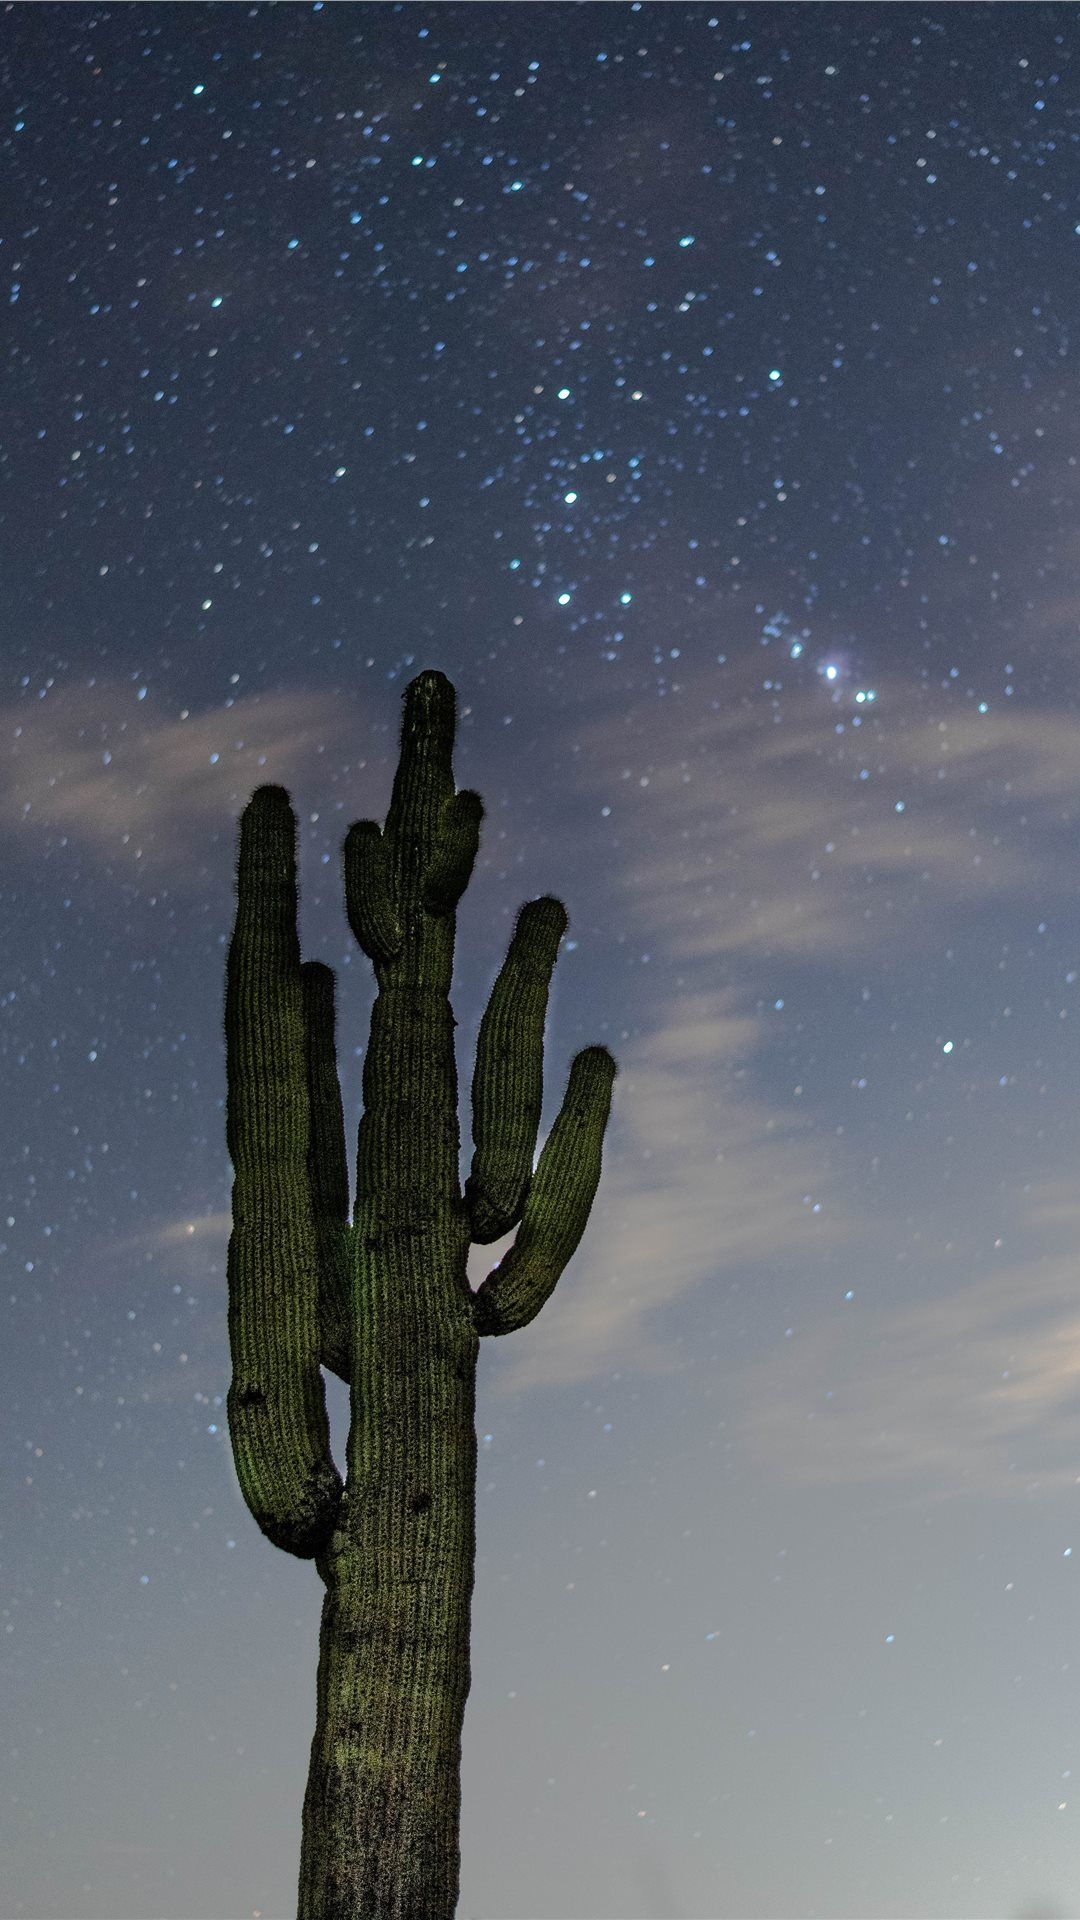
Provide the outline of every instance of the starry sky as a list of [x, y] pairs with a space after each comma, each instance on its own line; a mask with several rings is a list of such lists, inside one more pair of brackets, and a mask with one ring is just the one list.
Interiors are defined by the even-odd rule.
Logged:
[[[276, 1920], [294, 1910], [322, 1587], [312, 1567], [273, 1550], [243, 1508], [229, 1456], [223, 1004], [239, 812], [257, 784], [285, 784], [299, 818], [302, 950], [335, 968], [342, 1095], [353, 1132], [374, 979], [345, 922], [339, 850], [351, 820], [386, 814], [405, 683], [436, 666], [458, 690], [457, 780], [485, 797], [481, 852], [459, 915], [454, 997], [467, 1171], [471, 1047], [521, 902], [554, 891], [570, 912], [548, 1015], [544, 1137], [576, 1049], [603, 1041], [620, 1062], [600, 1188], [585, 1239], [536, 1322], [481, 1349], [473, 1683], [464, 1729], [461, 1920], [1065, 1916], [1080, 1913], [1080, 650], [1080, 386], [1072, 337], [1080, 261], [1080, 14], [1069, 4], [345, 4], [7, 5], [0, 18], [6, 192], [0, 805], [3, 1053], [0, 1910], [8, 1920]], [[343, 1459], [346, 1390], [329, 1380], [334, 1451]], [[502, 1242], [469, 1258], [478, 1285]]]

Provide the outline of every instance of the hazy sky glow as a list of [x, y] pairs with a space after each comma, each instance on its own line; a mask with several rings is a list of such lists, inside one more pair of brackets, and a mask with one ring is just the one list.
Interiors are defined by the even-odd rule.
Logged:
[[[341, 1085], [353, 1135], [374, 979], [344, 920], [339, 850], [351, 820], [386, 814], [406, 681], [437, 666], [458, 688], [457, 779], [487, 804], [477, 871], [459, 913], [455, 992], [466, 1170], [472, 1044], [521, 901], [554, 891], [570, 912], [548, 1020], [545, 1131], [578, 1047], [604, 1041], [620, 1062], [600, 1189], [585, 1240], [538, 1320], [480, 1351], [477, 1585], [463, 1775], [461, 1920], [958, 1920], [1080, 1914], [1080, 391], [1072, 337], [1080, 272], [1080, 17], [1070, 5], [339, 4], [17, 5], [0, 14], [7, 174], [0, 827], [4, 858], [3, 1579], [4, 1722], [0, 1913], [15, 1920], [279, 1920], [294, 1910], [322, 1587], [313, 1569], [271, 1549], [240, 1502], [228, 1450], [223, 996], [239, 810], [261, 782], [287, 785], [301, 824], [301, 946], [337, 973]], [[344, 1459], [345, 1389], [329, 1382], [335, 1452]], [[504, 1250], [471, 1256], [476, 1284]]]

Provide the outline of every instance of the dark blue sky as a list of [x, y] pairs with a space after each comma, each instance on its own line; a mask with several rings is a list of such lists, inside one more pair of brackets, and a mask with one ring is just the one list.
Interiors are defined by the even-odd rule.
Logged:
[[[6, 315], [2, 511], [3, 1194], [3, 1888], [10, 1920], [266, 1920], [293, 1912], [322, 1589], [312, 1569], [273, 1552], [241, 1505], [228, 1452], [223, 997], [238, 814], [257, 784], [284, 783], [301, 822], [301, 944], [336, 970], [345, 1115], [354, 1129], [373, 980], [344, 920], [339, 850], [350, 821], [386, 813], [406, 681], [437, 666], [458, 688], [457, 778], [487, 804], [477, 873], [460, 910], [455, 998], [463, 1097], [479, 1018], [522, 900], [554, 891], [570, 911], [548, 1020], [546, 1130], [576, 1049], [602, 1040], [620, 1061], [602, 1181], [585, 1240], [539, 1319], [482, 1351], [473, 1687], [465, 1723], [462, 1919], [1002, 1917], [1080, 1911], [1078, 1662], [1080, 896], [1080, 394], [1073, 337], [1080, 258], [1079, 16], [1071, 5], [56, 5], [0, 15]], [[331, 1383], [338, 1460], [346, 1407]], [[473, 1253], [477, 1284], [503, 1245]]]

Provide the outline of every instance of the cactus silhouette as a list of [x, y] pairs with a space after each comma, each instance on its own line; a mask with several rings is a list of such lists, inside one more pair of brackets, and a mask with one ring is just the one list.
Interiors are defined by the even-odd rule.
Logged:
[[[470, 1610], [475, 1558], [475, 1381], [480, 1335], [512, 1333], [539, 1313], [580, 1240], [596, 1190], [616, 1064], [603, 1045], [576, 1054], [561, 1110], [532, 1170], [542, 1099], [543, 1032], [551, 975], [568, 916], [555, 897], [524, 904], [480, 1026], [472, 1085], [474, 1158], [462, 1193], [451, 987], [456, 907], [472, 872], [484, 808], [476, 792], [454, 790], [455, 689], [442, 673], [425, 670], [405, 690], [399, 763], [384, 828], [364, 819], [350, 827], [343, 848], [346, 914], [355, 937], [374, 965], [377, 987], [365, 1060], [351, 1225], [344, 1117], [335, 1059], [334, 974], [321, 962], [301, 962], [297, 923], [296, 822], [286, 789], [271, 784], [255, 790], [241, 817], [236, 912], [226, 977], [227, 1142], [234, 1173], [228, 1276], [232, 1375], [227, 1416], [239, 1486], [253, 1517], [272, 1544], [314, 1562], [324, 1583], [314, 1736], [303, 1813], [298, 1920], [450, 1920], [458, 1903], [461, 1729], [470, 1682]], [[331, 1457], [322, 1367], [350, 1384], [350, 1424], [344, 1485]], [[466, 1277], [469, 1244], [493, 1242], [517, 1225], [515, 1241], [475, 1294]]]

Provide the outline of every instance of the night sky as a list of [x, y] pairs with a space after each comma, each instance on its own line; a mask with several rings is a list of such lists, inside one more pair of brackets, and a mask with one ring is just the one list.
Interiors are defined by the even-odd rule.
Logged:
[[[461, 1920], [1077, 1915], [1080, 1911], [1080, 548], [1080, 13], [1071, 5], [21, 4], [0, 12], [3, 118], [2, 661], [3, 1065], [0, 1911], [7, 1920], [277, 1920], [294, 1912], [322, 1589], [314, 1568], [273, 1550], [240, 1502], [227, 1435], [224, 981], [239, 812], [258, 784], [285, 784], [299, 818], [302, 951], [335, 969], [342, 1092], [353, 1138], [374, 977], [345, 920], [339, 850], [352, 820], [386, 815], [406, 682], [438, 667], [459, 693], [456, 777], [487, 805], [476, 874], [459, 910], [454, 1000], [467, 1172], [472, 1046], [521, 902], [550, 891], [570, 912], [549, 1010], [543, 1139], [578, 1048], [602, 1041], [619, 1061], [601, 1183], [584, 1241], [536, 1322], [481, 1349], [473, 1684], [464, 1727]], [[335, 1453], [343, 1460], [347, 1394], [329, 1381]], [[471, 1255], [476, 1285], [510, 1243]]]

